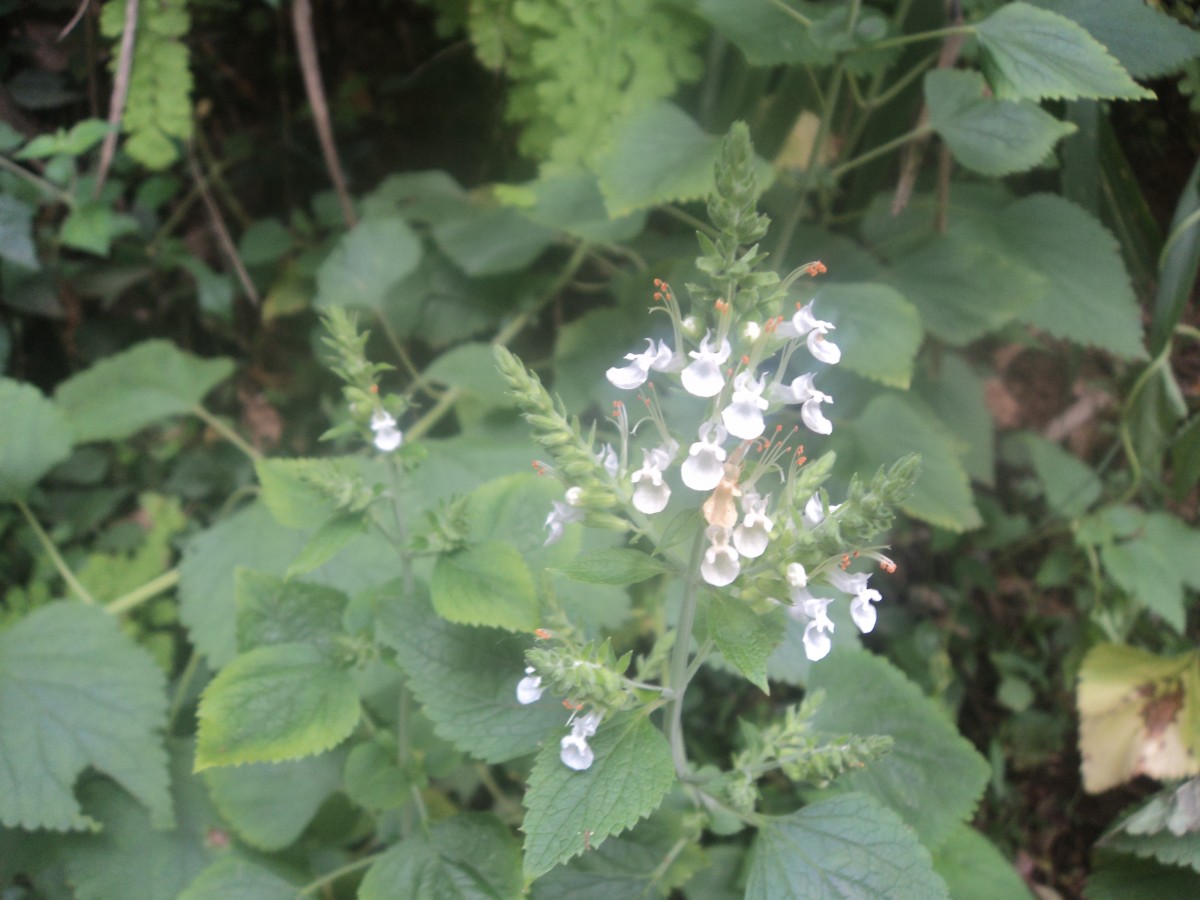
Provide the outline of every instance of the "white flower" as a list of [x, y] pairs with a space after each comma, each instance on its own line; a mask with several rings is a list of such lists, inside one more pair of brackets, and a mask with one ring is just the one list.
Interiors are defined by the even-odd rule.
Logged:
[[619, 468], [619, 459], [617, 454], [611, 444], [605, 443], [595, 456], [596, 462], [601, 465], [611, 478], [616, 478]]
[[635, 487], [632, 499], [633, 507], [646, 514], [653, 514], [662, 511], [668, 503], [671, 491], [669, 486], [664, 481], [662, 470], [671, 460], [662, 447], [647, 451], [643, 451], [644, 461], [642, 468], [632, 474], [631, 481]]
[[769, 535], [773, 528], [773, 522], [764, 514], [769, 498], [750, 493], [743, 497], [743, 507], [745, 514], [742, 522], [733, 530], [733, 543], [739, 554], [749, 558], [757, 558], [765, 552], [769, 542]]
[[851, 615], [856, 625], [862, 633], [868, 633], [873, 630], [877, 620], [877, 613], [872, 603], [882, 601], [882, 595], [876, 590], [867, 587], [870, 573], [857, 573], [850, 575], [838, 569], [829, 574], [829, 579], [832, 585], [845, 593], [853, 594], [854, 598], [850, 606]]
[[745, 338], [752, 342], [758, 339], [762, 332], [761, 326], [757, 323], [752, 321], [747, 321], [743, 327], [742, 333]]
[[560, 745], [560, 758], [564, 765], [576, 771], [582, 771], [588, 769], [594, 761], [594, 754], [585, 737], [579, 734], [573, 733], [562, 738]]
[[552, 510], [548, 515], [543, 526], [550, 532], [543, 545], [548, 546], [557, 542], [563, 535], [565, 525], [583, 520], [585, 516], [585, 510], [579, 508], [570, 502], [572, 497], [570, 489], [567, 495], [567, 503], [552, 501]]
[[592, 711], [581, 717], [575, 718], [572, 723], [572, 734], [578, 736], [586, 738], [594, 735], [602, 719], [602, 714], [596, 711]]
[[695, 360], [682, 371], [680, 376], [684, 389], [694, 396], [707, 398], [717, 395], [724, 386], [724, 377], [721, 371], [721, 366], [729, 357], [732, 351], [730, 343], [727, 339], [723, 340], [719, 349], [714, 350], [710, 343], [711, 332], [707, 331], [698, 351], [690, 351], [689, 355]]
[[807, 345], [811, 354], [820, 361], [832, 365], [837, 364], [840, 360], [840, 349], [833, 343], [825, 339], [825, 335], [836, 327], [831, 322], [817, 319], [811, 311], [815, 301], [811, 301], [796, 312], [791, 321], [791, 327], [797, 336], [806, 336]]
[[723, 478], [726, 452], [721, 446], [727, 435], [726, 429], [718, 423], [707, 421], [699, 427], [699, 441], [690, 445], [688, 458], [682, 463], [681, 474], [684, 484], [692, 490], [707, 492], [713, 490]]
[[[825, 510], [821, 499], [819, 493], [814, 493], [806, 503], [803, 514], [803, 520], [808, 527], [812, 528], [824, 521], [825, 517]], [[840, 508], [840, 504], [831, 504], [828, 511], [831, 513]]]
[[377, 410], [372, 417], [370, 426], [375, 435], [373, 441], [378, 450], [385, 452], [390, 452], [398, 448], [402, 442], [403, 436], [401, 431], [396, 427], [397, 423], [395, 419], [384, 410]]
[[516, 690], [517, 699], [521, 704], [526, 705], [537, 702], [541, 697], [545, 689], [541, 684], [541, 677], [536, 675], [534, 669], [526, 668], [526, 676], [518, 684]]
[[719, 587], [733, 583], [740, 571], [739, 555], [735, 548], [729, 545], [730, 529], [710, 525], [706, 533], [711, 542], [705, 553], [700, 567], [702, 576], [708, 584]]
[[787, 566], [786, 573], [786, 578], [790, 587], [796, 589], [804, 589], [807, 585], [807, 573], [805, 567], [799, 563], [792, 563]]
[[756, 381], [750, 371], [742, 371], [734, 378], [734, 390], [730, 404], [722, 413], [722, 420], [729, 433], [745, 440], [751, 440], [760, 436], [765, 428], [763, 413], [768, 407], [768, 401], [761, 396], [765, 386], [765, 380]]
[[606, 372], [606, 377], [615, 387], [625, 390], [631, 390], [641, 386], [647, 380], [650, 370], [663, 371], [671, 368], [673, 357], [671, 349], [661, 339], [656, 346], [652, 339], [647, 338], [648, 349], [640, 354], [626, 354], [625, 359], [632, 361], [627, 366], [609, 368]]
[[832, 645], [831, 635], [835, 627], [833, 622], [828, 617], [826, 610], [833, 598], [814, 598], [806, 589], [792, 590], [792, 598], [795, 604], [789, 611], [794, 618], [807, 622], [803, 639], [807, 659], [815, 662], [825, 657], [830, 652]]
[[814, 388], [812, 372], [793, 379], [788, 388], [777, 387], [773, 394], [789, 404], [802, 404], [801, 417], [807, 427], [815, 433], [829, 435], [832, 430], [832, 425], [819, 408], [821, 403], [833, 403], [832, 397]]

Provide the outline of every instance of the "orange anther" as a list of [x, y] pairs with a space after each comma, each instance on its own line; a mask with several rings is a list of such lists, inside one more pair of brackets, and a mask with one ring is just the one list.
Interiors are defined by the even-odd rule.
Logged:
[[537, 628], [535, 632], [536, 637], [542, 640], [550, 640], [553, 636], [552, 632], [543, 628]]

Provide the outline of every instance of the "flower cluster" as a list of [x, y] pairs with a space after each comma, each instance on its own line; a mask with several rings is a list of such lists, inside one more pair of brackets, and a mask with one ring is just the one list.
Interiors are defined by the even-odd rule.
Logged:
[[[566, 725], [572, 730], [560, 742], [560, 758], [563, 764], [576, 771], [586, 770], [594, 762], [594, 753], [587, 740], [595, 734], [603, 718], [603, 713], [598, 707], [581, 716], [585, 704], [568, 701], [563, 705], [572, 711]], [[516, 696], [519, 703], [528, 705], [539, 701], [547, 688], [534, 666], [528, 666], [516, 689]], [[586, 664], [576, 660], [575, 668]]]

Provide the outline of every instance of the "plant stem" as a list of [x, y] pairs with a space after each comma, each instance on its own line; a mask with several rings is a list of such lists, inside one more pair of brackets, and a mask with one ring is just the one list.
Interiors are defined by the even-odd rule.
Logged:
[[105, 605], [105, 610], [114, 615], [120, 615], [130, 610], [175, 586], [180, 581], [180, 572], [178, 568], [174, 568], [144, 584], [138, 588], [112, 601]]
[[68, 193], [60, 189], [49, 182], [20, 165], [0, 155], [0, 167], [7, 170], [29, 182], [58, 201], [71, 208], [74, 204], [74, 198]]
[[179, 678], [168, 715], [167, 725], [165, 730], [168, 735], [172, 732], [173, 727], [180, 711], [190, 683], [198, 668], [201, 655], [193, 648], [187, 664]]
[[847, 52], [851, 54], [860, 52], [881, 50], [896, 46], [901, 46], [927, 40], [932, 40], [955, 35], [972, 35], [976, 30], [975, 26], [965, 25], [957, 25], [909, 35], [902, 35], [881, 41], [852, 48]]
[[297, 898], [312, 895], [325, 885], [330, 884], [343, 876], [367, 867], [374, 863], [378, 857], [382, 855], [382, 851], [361, 858], [337, 868], [318, 879], [299, 889], [296, 894]]
[[79, 581], [63, 559], [56, 546], [40, 525], [27, 505], [22, 500], [17, 500], [16, 505], [22, 513], [50, 558], [56, 569], [74, 594], [85, 603], [93, 605], [96, 601], [90, 593]]
[[846, 173], [907, 143], [920, 138], [932, 132], [933, 128], [929, 125], [923, 125], [916, 128], [887, 142], [877, 145], [859, 156], [846, 162], [832, 170], [831, 174], [834, 179], [838, 179]]
[[704, 529], [698, 529], [693, 545], [685, 578], [684, 596], [681, 605], [670, 665], [670, 686], [673, 693], [670, 716], [669, 741], [677, 775], [681, 778], [687, 778], [689, 771], [682, 731], [682, 712], [688, 680], [688, 661], [698, 599], [699, 566], [705, 538]]
[[251, 459], [256, 462], [263, 458], [261, 453], [249, 444], [235, 431], [201, 405], [196, 403], [192, 408], [192, 412]]

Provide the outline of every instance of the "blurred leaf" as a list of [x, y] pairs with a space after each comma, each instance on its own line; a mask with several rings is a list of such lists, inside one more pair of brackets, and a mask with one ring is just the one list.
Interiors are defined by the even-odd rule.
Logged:
[[706, 609], [707, 630], [723, 657], [764, 693], [769, 694], [767, 660], [783, 638], [784, 630], [783, 616], [776, 614], [763, 616], [753, 611], [745, 601], [714, 593], [711, 597]]
[[0, 195], [0, 257], [27, 268], [35, 270], [40, 269], [40, 264], [34, 243], [32, 225], [35, 208], [11, 195]]
[[1136, 524], [1136, 531], [1125, 540], [1104, 542], [1100, 547], [1100, 556], [1106, 572], [1133, 600], [1157, 614], [1179, 633], [1183, 633], [1185, 622], [1185, 586], [1200, 591], [1200, 530], [1193, 529], [1176, 517], [1167, 513], [1151, 513], [1143, 515], [1138, 509], [1116, 507], [1105, 510], [1104, 514], [1115, 528], [1119, 515], [1132, 515]]
[[461, 389], [482, 399], [491, 407], [509, 407], [515, 404], [509, 395], [507, 386], [498, 375], [491, 345], [480, 342], [469, 342], [455, 347], [437, 357], [423, 372], [423, 378]]
[[1033, 896], [1014, 867], [988, 839], [968, 825], [962, 824], [944, 841], [939, 845], [933, 855], [934, 870], [945, 880], [951, 897], [975, 900], [1032, 900]]
[[293, 245], [291, 233], [275, 218], [265, 218], [254, 221], [242, 234], [238, 243], [238, 253], [245, 265], [251, 266], [275, 263], [289, 253]]
[[648, 214], [642, 211], [615, 218], [610, 218], [595, 174], [582, 171], [546, 174], [530, 184], [514, 188], [496, 187], [497, 194], [522, 210], [533, 221], [591, 243], [615, 243], [630, 240], [640, 234]]
[[521, 554], [509, 544], [499, 541], [489, 541], [439, 556], [434, 568], [431, 584], [431, 594], [434, 607], [443, 618], [461, 624], [497, 627], [512, 631], [532, 632], [540, 623], [538, 602], [532, 575]]
[[1180, 319], [1196, 283], [1197, 272], [1200, 268], [1200, 160], [1198, 160], [1180, 194], [1171, 223], [1170, 229], [1160, 257], [1160, 270], [1151, 328], [1151, 352], [1156, 355], [1165, 347]]
[[0, 406], [4, 411], [4, 424], [0, 431], [0, 501], [22, 501], [33, 486], [48, 472], [70, 455], [72, 444], [72, 431], [58, 406], [47, 399], [35, 387], [0, 377]]
[[397, 749], [394, 745], [394, 739], [386, 743], [379, 738], [359, 744], [352, 749], [346, 759], [343, 778], [346, 795], [353, 802], [371, 811], [380, 811], [402, 808], [412, 797], [412, 790], [415, 783], [409, 773], [399, 767]]
[[138, 230], [137, 221], [130, 216], [116, 212], [107, 202], [100, 200], [91, 200], [75, 205], [61, 225], [59, 239], [66, 246], [107, 257], [113, 239]]
[[1200, 874], [1185, 868], [1164, 865], [1153, 860], [1148, 860], [1112, 853], [1099, 853], [1083, 893], [1086, 900], [1127, 900], [1132, 897], [1152, 896], [1157, 900], [1193, 900], [1200, 892]]
[[851, 371], [889, 387], [908, 388], [912, 374], [913, 362], [923, 337], [920, 318], [915, 308], [896, 290], [885, 285], [862, 283], [833, 283], [821, 287], [816, 295], [822, 310], [828, 310], [829, 317], [837, 326], [836, 342], [843, 352], [841, 364]]
[[942, 352], [936, 371], [930, 368], [918, 381], [914, 389], [917, 395], [927, 403], [941, 422], [953, 431], [958, 439], [965, 442], [969, 447], [963, 457], [963, 464], [971, 480], [990, 486], [995, 482], [995, 425], [986, 402], [984, 381], [962, 353]]
[[899, 900], [948, 898], [946, 887], [934, 870], [927, 850], [919, 844], [915, 835], [896, 814], [868, 796], [852, 793], [815, 802], [790, 815], [769, 820], [756, 836], [749, 865], [745, 897], [749, 900], [777, 900], [781, 898], [834, 897], [861, 900], [872, 898]]
[[1106, 849], [1154, 859], [1164, 864], [1185, 866], [1200, 872], [1200, 790], [1200, 780], [1193, 778], [1176, 787], [1169, 787], [1156, 795], [1113, 827], [1098, 844]]
[[[698, 0], [695, 11], [710, 23], [716, 32], [735, 44], [752, 66], [771, 66], [783, 64], [800, 64], [823, 67], [832, 63], [836, 55], [835, 48], [804, 24], [798, 16], [790, 15], [778, 5], [771, 3], [746, 3], [741, 0]], [[822, 9], [818, 4], [792, 0], [787, 5], [810, 20], [820, 16]]]
[[238, 650], [245, 652], [257, 647], [288, 643], [303, 643], [330, 649], [335, 638], [343, 633], [342, 619], [349, 600], [343, 593], [328, 587], [296, 581], [286, 581], [276, 576], [238, 567], [234, 576], [237, 611]]
[[402, 217], [364, 219], [352, 230], [342, 237], [321, 266], [317, 274], [317, 291], [313, 304], [318, 308], [341, 306], [356, 308], [378, 308], [393, 286], [416, 269], [422, 254], [421, 242]]
[[267, 867], [236, 854], [228, 854], [220, 857], [207, 868], [178, 896], [177, 900], [294, 900], [301, 886], [280, 876]]
[[1035, 103], [1025, 100], [1017, 102], [997, 100], [985, 95], [985, 84], [982, 76], [975, 72], [939, 69], [928, 72], [923, 83], [931, 123], [960, 163], [981, 174], [997, 177], [1028, 170], [1044, 161], [1058, 141], [1075, 130], [1075, 126], [1057, 119], [1044, 111]]
[[1102, 495], [1102, 486], [1099, 477], [1091, 467], [1058, 445], [1030, 432], [1026, 432], [1019, 437], [1030, 454], [1034, 469], [1042, 484], [1047, 504], [1051, 511], [1066, 518], [1072, 518], [1084, 514]]
[[525, 269], [554, 242], [558, 232], [535, 222], [514, 207], [501, 206], [490, 208], [467, 208], [462, 216], [438, 222], [433, 228], [433, 236], [440, 249], [469, 276], [493, 275]]
[[91, 367], [61, 383], [56, 390], [55, 399], [66, 414], [78, 441], [116, 440], [130, 436], [147, 425], [166, 417], [190, 412], [210, 390], [233, 373], [233, 362], [225, 358], [203, 359], [184, 352], [166, 340], [150, 340], [138, 344], [130, 349], [101, 360]]
[[671, 567], [659, 560], [641, 551], [630, 548], [611, 548], [593, 551], [577, 558], [560, 570], [572, 580], [594, 584], [623, 585], [638, 583], [660, 574], [672, 571]]
[[110, 130], [108, 123], [100, 119], [83, 119], [74, 124], [69, 132], [61, 128], [53, 134], [41, 134], [31, 140], [14, 157], [18, 159], [39, 159], [62, 154], [73, 156], [78, 156], [86, 152], [101, 141]]

